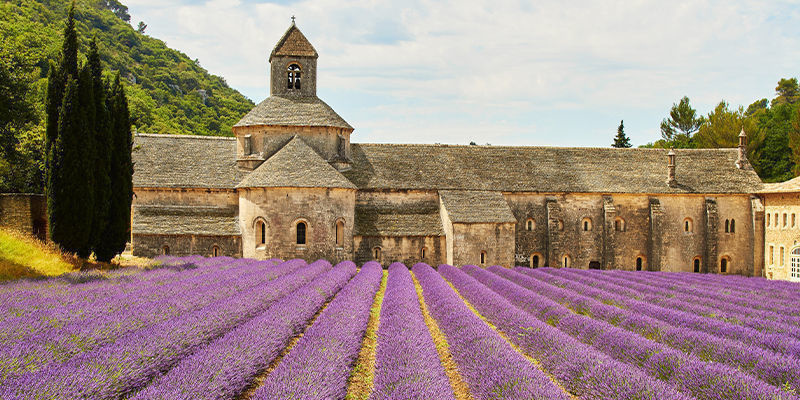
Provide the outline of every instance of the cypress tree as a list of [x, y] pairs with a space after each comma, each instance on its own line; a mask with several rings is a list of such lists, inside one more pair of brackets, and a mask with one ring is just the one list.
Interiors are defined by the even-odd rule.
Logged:
[[133, 165], [131, 154], [132, 148], [132, 140], [130, 118], [126, 96], [118, 72], [108, 95], [108, 108], [110, 113], [111, 135], [111, 162], [110, 166], [111, 186], [111, 199], [106, 227], [103, 237], [103, 247], [96, 249], [98, 259], [106, 257], [110, 258], [124, 250], [126, 244], [130, 237], [131, 207], [133, 195], [133, 187], [132, 183]]
[[618, 128], [616, 137], [614, 138], [614, 142], [611, 147], [620, 148], [629, 148], [632, 146], [629, 139], [624, 132], [624, 125], [622, 119]]
[[109, 261], [114, 256], [106, 251], [104, 232], [108, 223], [109, 211], [111, 196], [111, 149], [112, 145], [106, 89], [102, 79], [102, 68], [96, 40], [91, 40], [87, 66], [91, 73], [91, 81], [93, 92], [93, 104], [90, 111], [94, 114], [93, 138], [94, 163], [93, 167], [94, 195], [94, 206], [91, 231], [91, 245], [99, 261]]

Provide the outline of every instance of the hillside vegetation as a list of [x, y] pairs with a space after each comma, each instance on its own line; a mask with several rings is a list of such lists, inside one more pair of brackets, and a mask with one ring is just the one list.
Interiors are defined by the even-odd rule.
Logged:
[[[197, 61], [136, 29], [130, 25], [127, 7], [115, 0], [78, 0], [75, 14], [80, 54], [88, 54], [88, 45], [92, 38], [96, 38], [104, 70], [122, 76], [129, 102], [132, 123], [134, 131], [151, 133], [209, 135], [230, 135], [232, 125], [254, 106], [253, 102], [228, 86], [223, 78], [209, 74]], [[9, 95], [25, 100], [33, 110], [33, 117], [19, 124], [11, 131], [19, 154], [14, 161], [0, 160], [0, 192], [19, 191], [42, 192], [43, 163], [44, 109], [47, 84], [48, 62], [58, 58], [70, 0], [13, 0], [0, 3], [0, 63], [4, 70], [11, 71], [11, 81], [25, 83], [13, 87], [20, 92]]]

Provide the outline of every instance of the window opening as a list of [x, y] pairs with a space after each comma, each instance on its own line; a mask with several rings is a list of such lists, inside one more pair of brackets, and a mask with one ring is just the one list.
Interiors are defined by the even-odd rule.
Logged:
[[727, 273], [728, 265], [728, 260], [727, 258], [723, 258], [721, 259], [720, 268], [720, 272], [723, 273]]
[[424, 259], [426, 258], [426, 249], [424, 246], [421, 250], [421, 258]]
[[534, 222], [532, 219], [528, 219], [526, 222], [526, 230], [528, 231], [532, 231], [534, 228]]
[[636, 269], [637, 271], [641, 271], [643, 267], [643, 261], [642, 257], [637, 257], [636, 262]]
[[299, 64], [290, 64], [287, 70], [287, 89], [301, 89], [301, 70]]
[[699, 274], [701, 265], [701, 261], [699, 258], [695, 258], [694, 261], [694, 272]]
[[344, 238], [344, 222], [342, 221], [337, 221], [336, 226], [335, 237], [337, 247], [338, 246], [343, 246]]
[[534, 268], [538, 268], [539, 266], [539, 256], [537, 255], [532, 255], [531, 260], [531, 267]]
[[301, 245], [305, 245], [306, 243], [306, 233], [307, 227], [306, 223], [301, 221], [297, 223], [296, 228], [296, 244]]
[[791, 250], [790, 264], [791, 268], [790, 275], [790, 280], [795, 281], [800, 280], [800, 247]]
[[485, 251], [481, 251], [480, 256], [480, 264], [485, 264], [486, 262], [486, 253]]
[[212, 256], [214, 257], [218, 257], [219, 255], [219, 247], [217, 246], [213, 246], [212, 249]]
[[735, 219], [731, 219], [730, 224], [730, 233], [735, 233]]
[[165, 255], [169, 255], [170, 253], [170, 247], [166, 245], [162, 247], [162, 254]]
[[373, 250], [373, 254], [374, 258], [376, 261], [380, 261], [381, 257], [381, 252], [382, 252], [380, 247], [375, 247]]

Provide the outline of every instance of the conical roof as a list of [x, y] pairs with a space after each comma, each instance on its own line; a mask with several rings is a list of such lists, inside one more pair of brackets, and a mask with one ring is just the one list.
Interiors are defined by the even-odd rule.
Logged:
[[295, 136], [282, 148], [247, 176], [236, 188], [270, 187], [310, 187], [358, 189], [352, 183], [321, 157], [299, 137]]
[[293, 23], [278, 42], [270, 55], [270, 62], [274, 56], [289, 56], [310, 57], [317, 58], [318, 54], [314, 48], [308, 40], [294, 23]]

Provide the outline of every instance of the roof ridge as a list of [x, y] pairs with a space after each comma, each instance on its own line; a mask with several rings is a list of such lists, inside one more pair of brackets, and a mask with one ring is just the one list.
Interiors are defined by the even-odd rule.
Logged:
[[[474, 145], [452, 144], [426, 143], [380, 143], [358, 142], [353, 142], [352, 145], [360, 145], [390, 147], [398, 146], [415, 147], [441, 147], [464, 148], [483, 148], [506, 149], [531, 149], [582, 150], [598, 150], [621, 151], [669, 151], [669, 149], [655, 148], [622, 148], [591, 146], [558, 146], [536, 145]], [[678, 152], [691, 151], [738, 151], [735, 146], [730, 148], [710, 148], [688, 149], [674, 149]]]
[[285, 32], [276, 44], [270, 54], [269, 60], [271, 61], [274, 56], [276, 56], [279, 51], [284, 45], [290, 36], [293, 31], [295, 31], [299, 34], [301, 39], [305, 42], [304, 45], [308, 45], [313, 53], [310, 57], [318, 57], [318, 53], [314, 47], [307, 38], [297, 26], [293, 21], [290, 26]]
[[135, 136], [146, 137], [176, 138], [185, 139], [197, 139], [220, 140], [236, 140], [236, 138], [231, 136], [215, 136], [195, 135], [173, 134], [162, 134], [140, 133], [135, 133]]

